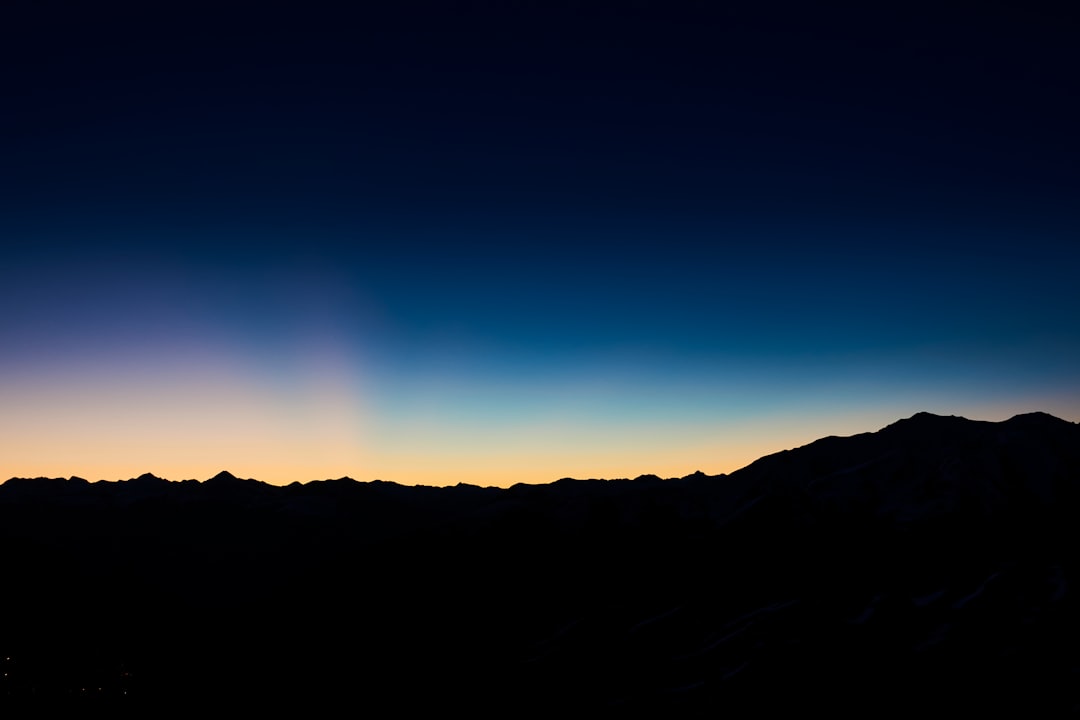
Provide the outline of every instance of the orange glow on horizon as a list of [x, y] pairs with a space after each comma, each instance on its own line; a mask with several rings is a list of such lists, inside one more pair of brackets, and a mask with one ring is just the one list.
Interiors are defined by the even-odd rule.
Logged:
[[297, 360], [286, 380], [226, 356], [186, 356], [155, 363], [134, 364], [127, 370], [87, 367], [0, 380], [0, 394], [6, 411], [0, 415], [0, 481], [9, 477], [84, 477], [90, 480], [124, 480], [148, 472], [171, 480], [208, 479], [222, 470], [278, 485], [344, 477], [431, 486], [465, 484], [506, 487], [518, 483], [549, 483], [564, 477], [589, 478], [680, 477], [699, 470], [712, 475], [732, 472], [763, 456], [804, 445], [824, 436], [872, 432], [921, 410], [987, 420], [1003, 420], [1017, 413], [1041, 410], [1075, 421], [1075, 399], [1068, 396], [971, 402], [958, 397], [909, 397], [888, 409], [848, 401], [824, 413], [819, 405], [805, 400], [765, 412], [681, 412], [668, 406], [628, 417], [583, 383], [566, 388], [534, 388], [531, 395], [503, 400], [505, 389], [475, 401], [475, 388], [458, 388], [444, 396], [424, 385], [418, 400], [381, 412], [364, 388], [354, 357], [326, 342]]

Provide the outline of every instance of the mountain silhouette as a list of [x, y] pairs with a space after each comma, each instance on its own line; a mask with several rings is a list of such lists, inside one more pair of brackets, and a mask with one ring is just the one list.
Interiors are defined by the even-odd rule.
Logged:
[[347, 478], [274, 486], [223, 471], [206, 481], [168, 481], [149, 473], [119, 482], [15, 477], [0, 485], [0, 539], [7, 589], [0, 597], [5, 629], [0, 635], [0, 703], [147, 710], [177, 703], [243, 702], [246, 708], [449, 710], [506, 714], [529, 712], [649, 712], [671, 716], [823, 711], [846, 714], [923, 711], [1064, 714], [1077, 708], [1077, 514], [1080, 509], [1080, 426], [1040, 412], [993, 423], [920, 413], [873, 432], [821, 440], [762, 458], [731, 474], [603, 480], [564, 479], [545, 485], [425, 487]]

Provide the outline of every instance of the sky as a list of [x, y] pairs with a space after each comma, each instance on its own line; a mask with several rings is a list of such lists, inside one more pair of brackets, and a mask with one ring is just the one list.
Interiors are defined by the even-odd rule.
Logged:
[[942, 1], [927, 12], [910, 4], [462, 2], [378, 4], [12, 3], [0, 24], [0, 477], [207, 478], [221, 470], [278, 484], [346, 476], [427, 485], [480, 484], [731, 472], [761, 456], [827, 436], [872, 431], [919, 410], [995, 421], [1037, 410], [1080, 422], [1080, 49], [1077, 17], [1033, 6], [1004, 10]]

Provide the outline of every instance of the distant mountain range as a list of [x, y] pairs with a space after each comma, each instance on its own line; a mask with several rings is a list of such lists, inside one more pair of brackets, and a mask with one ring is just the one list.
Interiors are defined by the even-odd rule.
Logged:
[[826, 439], [765, 457], [729, 475], [613, 480], [561, 480], [547, 485], [415, 487], [345, 478], [279, 487], [223, 472], [206, 481], [171, 482], [148, 474], [120, 482], [15, 477], [0, 485], [0, 543], [4, 579], [0, 597], [0, 703], [154, 711], [165, 704], [242, 703], [248, 710], [286, 707], [462, 711], [517, 715], [523, 711], [747, 715], [815, 709], [861, 715], [898, 711], [1068, 713], [1080, 710], [1078, 515], [1080, 511], [1080, 425], [1037, 412], [994, 423], [920, 413], [871, 433]]

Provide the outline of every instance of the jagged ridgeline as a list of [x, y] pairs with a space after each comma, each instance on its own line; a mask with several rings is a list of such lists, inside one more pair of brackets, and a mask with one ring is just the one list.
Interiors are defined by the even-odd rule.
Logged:
[[170, 704], [234, 702], [262, 710], [280, 707], [420, 710], [704, 713], [827, 710], [877, 714], [881, 709], [1066, 713], [1079, 704], [1077, 513], [1080, 508], [1080, 426], [1038, 412], [997, 423], [920, 414], [872, 433], [829, 438], [763, 458], [731, 475], [615, 480], [561, 480], [547, 485], [415, 487], [345, 478], [277, 487], [224, 472], [206, 481], [171, 482], [149, 474], [119, 482], [14, 477], [0, 487], [0, 550], [3, 554], [0, 704], [103, 706], [146, 713]]

